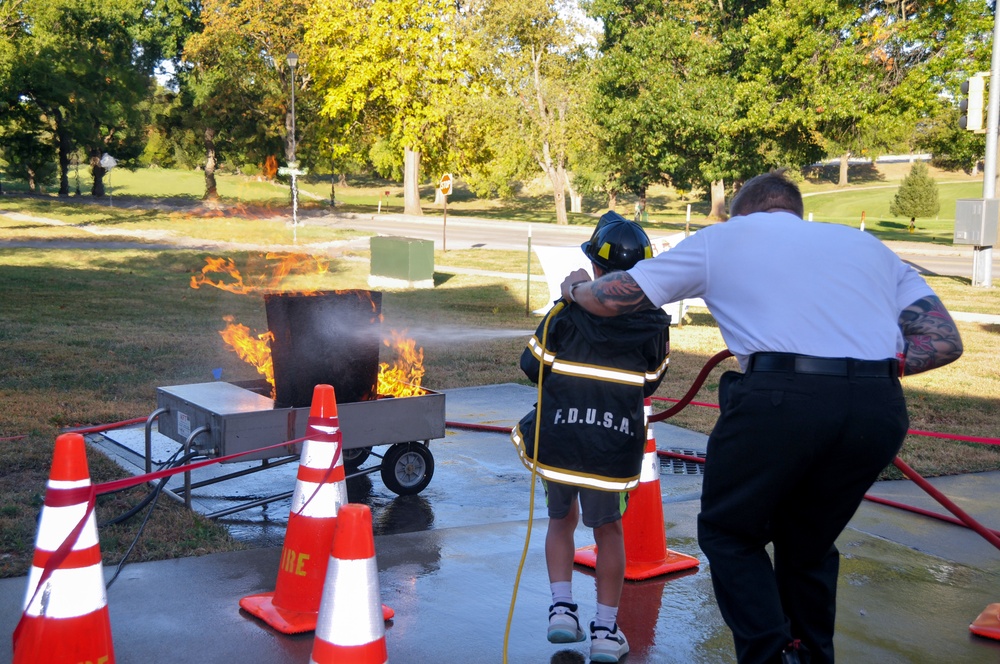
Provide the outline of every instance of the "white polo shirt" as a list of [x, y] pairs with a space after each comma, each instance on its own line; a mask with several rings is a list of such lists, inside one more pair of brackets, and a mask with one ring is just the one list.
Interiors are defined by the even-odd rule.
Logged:
[[900, 312], [915, 301], [935, 294], [922, 277], [875, 237], [847, 226], [805, 221], [790, 213], [776, 212], [745, 215], [700, 230], [670, 250], [638, 263], [629, 273], [656, 307], [682, 299], [702, 297], [716, 320], [726, 344], [745, 370], [748, 355], [758, 352], [785, 352], [824, 357], [848, 357], [871, 360], [893, 358], [905, 347], [898, 321]]

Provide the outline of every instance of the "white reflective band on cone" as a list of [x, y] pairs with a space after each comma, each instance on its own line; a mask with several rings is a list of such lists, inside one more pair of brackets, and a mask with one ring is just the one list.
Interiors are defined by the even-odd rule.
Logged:
[[640, 474], [639, 482], [646, 482], [657, 481], [659, 477], [659, 468], [658, 455], [654, 452], [644, 454]]
[[[42, 573], [41, 569], [33, 566], [29, 574], [28, 589], [25, 599], [25, 613], [31, 617], [72, 618], [88, 615], [106, 606], [107, 602], [103, 571], [101, 565], [93, 565], [83, 568], [56, 569], [47, 580], [43, 588], [35, 595], [35, 590]], [[28, 605], [34, 593], [34, 600]]]
[[[86, 513], [87, 503], [61, 507], [43, 506], [40, 525], [36, 541], [36, 549], [52, 552], [59, 548]], [[73, 550], [82, 550], [98, 544], [96, 520], [92, 511], [80, 533], [78, 540], [73, 546]]]
[[[335, 443], [306, 440], [300, 458], [300, 464], [309, 468], [320, 469], [326, 469], [332, 466], [337, 450], [342, 445]], [[342, 465], [342, 454], [336, 465]]]
[[319, 612], [319, 616], [330, 617], [316, 626], [316, 636], [329, 643], [344, 646], [364, 645], [384, 637], [384, 620], [382, 611], [376, 559], [344, 560], [331, 557]]
[[328, 518], [336, 515], [336, 508], [348, 502], [346, 482], [340, 481], [322, 484], [298, 480], [294, 489], [291, 506], [291, 511], [302, 516], [317, 518]]

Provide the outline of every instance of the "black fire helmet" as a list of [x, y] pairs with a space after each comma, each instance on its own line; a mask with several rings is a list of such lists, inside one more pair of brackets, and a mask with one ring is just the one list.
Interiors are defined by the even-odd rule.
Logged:
[[581, 245], [582, 250], [589, 259], [606, 271], [628, 270], [641, 260], [652, 257], [652, 245], [646, 233], [638, 224], [625, 218], [612, 210], [601, 217], [590, 239]]

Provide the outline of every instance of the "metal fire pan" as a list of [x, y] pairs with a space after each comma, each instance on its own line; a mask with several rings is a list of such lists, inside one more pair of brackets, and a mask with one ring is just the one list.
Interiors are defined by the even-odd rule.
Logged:
[[[191, 447], [211, 457], [225, 456], [259, 449], [304, 436], [310, 409], [277, 407], [272, 399], [234, 384], [219, 381], [157, 388], [158, 432], [182, 444], [191, 438]], [[384, 398], [369, 401], [338, 403], [338, 415], [345, 450], [402, 442], [421, 441], [445, 437], [445, 394], [426, 390], [424, 395], [401, 398]], [[242, 456], [234, 462], [278, 457], [301, 453], [301, 444], [293, 444]]]

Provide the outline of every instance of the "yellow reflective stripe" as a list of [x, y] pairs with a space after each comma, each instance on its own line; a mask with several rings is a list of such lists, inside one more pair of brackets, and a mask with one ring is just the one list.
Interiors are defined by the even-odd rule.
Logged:
[[[542, 361], [542, 347], [537, 337], [534, 336], [529, 340], [528, 345], [534, 357], [540, 361]], [[549, 352], [545, 354], [544, 363], [551, 365], [556, 356], [553, 353]]]
[[558, 360], [552, 362], [552, 372], [573, 376], [593, 378], [599, 380], [642, 386], [646, 380], [645, 373], [626, 371], [606, 368], [593, 365]]
[[511, 433], [511, 439], [515, 444], [523, 464], [530, 470], [534, 462], [537, 473], [545, 479], [586, 488], [611, 491], [630, 491], [638, 486], [639, 476], [622, 479], [612, 479], [606, 477], [572, 472], [557, 468], [533, 461], [527, 453], [518, 427], [514, 427]]
[[648, 372], [644, 375], [647, 382], [652, 382], [659, 379], [663, 375], [667, 369], [669, 364], [669, 357], [667, 357], [653, 373]]

